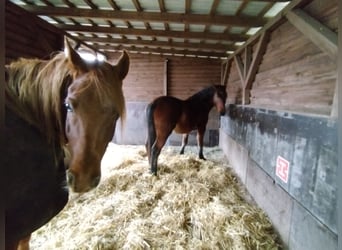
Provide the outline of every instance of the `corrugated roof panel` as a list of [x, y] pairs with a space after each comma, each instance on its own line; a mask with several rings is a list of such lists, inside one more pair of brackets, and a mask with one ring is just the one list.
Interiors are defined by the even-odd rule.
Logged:
[[[68, 7], [68, 5], [67, 5], [61, 0], [51, 0], [49, 1], [52, 5], [53, 3], [53, 6], [60, 7]], [[14, 2], [16, 1], [11, 1]]]
[[191, 3], [191, 13], [194, 14], [209, 14], [211, 9], [212, 4], [212, 0], [192, 0]]
[[229, 31], [230, 33], [235, 34], [240, 34], [244, 32], [245, 31], [245, 27], [241, 27], [236, 26], [232, 27], [231, 27]]
[[168, 40], [168, 38], [166, 37], [156, 37], [157, 42], [158, 41], [167, 42]]
[[246, 33], [247, 35], [251, 35], [251, 36], [258, 32], [262, 27], [252, 27], [254, 28], [250, 28]]
[[82, 0], [71, 0], [69, 1], [78, 7], [76, 8], [85, 9], [91, 9], [91, 7]]
[[145, 41], [151, 41], [154, 39], [150, 36], [140, 36], [141, 39]]
[[[49, 23], [53, 24], [57, 24], [57, 22], [53, 19], [47, 16], [39, 16], [39, 17]], [[71, 24], [71, 21], [70, 22]]]
[[128, 28], [127, 24], [125, 22], [116, 20], [113, 20], [111, 21], [116, 27], [121, 28]]
[[189, 26], [189, 30], [192, 32], [203, 32], [205, 29], [205, 25], [191, 24]]
[[217, 44], [217, 40], [206, 40], [205, 43], [208, 44]]
[[250, 1], [245, 7], [242, 12], [243, 15], [254, 16], [258, 16], [263, 9], [265, 8], [268, 3], [266, 2], [258, 2]]
[[129, 23], [131, 24], [133, 28], [138, 29], [145, 29], [145, 26], [143, 22], [135, 21], [130, 21]]
[[130, 40], [137, 40], [138, 39], [137, 36], [133, 35], [125, 35], [126, 38]]
[[98, 6], [99, 9], [103, 9], [107, 10], [107, 9], [111, 10], [113, 9], [112, 7], [107, 0], [97, 0], [93, 1], [94, 4]]
[[175, 31], [184, 31], [184, 29], [185, 25], [181, 23], [169, 23], [170, 30]]
[[199, 43], [202, 41], [199, 39], [189, 39], [187, 40], [191, 43]]
[[149, 22], [150, 25], [152, 29], [157, 30], [165, 30], [165, 27], [163, 23], [153, 22]]
[[128, 11], [136, 11], [136, 9], [132, 1], [122, 0], [115, 0], [115, 2], [118, 6], [121, 9], [119, 10]]
[[235, 1], [229, 0], [221, 0], [217, 8], [216, 13], [216, 14], [221, 15], [235, 15], [238, 9], [242, 3], [244, 1], [240, 1], [236, 0]]
[[176, 0], [178, 1], [172, 0], [164, 0], [165, 4], [166, 11], [172, 13], [185, 13], [185, 0]]
[[173, 38], [172, 41], [178, 43], [176, 42], [180, 43], [184, 43], [184, 39], [182, 38]]
[[279, 3], [275, 3], [271, 9], [265, 13], [264, 17], [265, 17], [269, 18], [274, 16], [278, 14], [281, 10], [287, 6], [290, 2], [283, 2]]
[[216, 33], [223, 33], [226, 28], [226, 26], [213, 25], [212, 24], [209, 28], [210, 31]]
[[139, 0], [139, 2], [143, 10], [147, 12], [160, 12], [160, 10], [158, 0]]

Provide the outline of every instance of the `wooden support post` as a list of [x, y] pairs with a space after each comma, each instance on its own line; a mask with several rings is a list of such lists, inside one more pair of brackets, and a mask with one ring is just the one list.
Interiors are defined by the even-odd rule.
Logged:
[[225, 85], [223, 86], [227, 85], [228, 80], [231, 66], [232, 62], [232, 60], [228, 60], [224, 65], [224, 69], [222, 75], [221, 81], [221, 85]]

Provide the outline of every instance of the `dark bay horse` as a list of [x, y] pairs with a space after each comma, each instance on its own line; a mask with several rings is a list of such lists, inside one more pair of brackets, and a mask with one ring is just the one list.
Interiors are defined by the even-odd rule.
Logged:
[[101, 174], [101, 159], [104, 154], [108, 143], [113, 137], [117, 119], [125, 115], [125, 103], [122, 87], [122, 82], [128, 72], [129, 66], [129, 56], [124, 51], [115, 66], [107, 62], [85, 62], [65, 39], [66, 53], [58, 53], [51, 60], [21, 59], [5, 67], [5, 81], [5, 145], [2, 169], [6, 187], [5, 206], [5, 239], [6, 249], [28, 248], [28, 240], [32, 232], [42, 226], [63, 209], [68, 200], [68, 189], [77, 192], [86, 192], [98, 185]]
[[146, 114], [147, 118], [148, 135], [147, 137], [146, 148], [152, 174], [157, 174], [157, 163], [160, 152], [172, 131], [183, 134], [181, 150], [180, 153], [183, 154], [188, 141], [188, 135], [193, 130], [197, 130], [197, 141], [199, 149], [199, 159], [205, 159], [203, 155], [203, 139], [206, 128], [209, 113], [213, 106], [216, 106], [217, 110], [221, 115], [225, 115], [225, 104], [227, 95], [225, 86], [217, 85], [213, 85], [202, 90], [185, 100], [181, 100], [177, 98], [169, 96], [162, 96], [157, 98], [147, 106]]

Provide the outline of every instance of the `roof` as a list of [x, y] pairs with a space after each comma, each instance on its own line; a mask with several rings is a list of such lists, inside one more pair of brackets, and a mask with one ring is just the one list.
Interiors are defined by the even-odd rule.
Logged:
[[180, 56], [225, 59], [235, 52], [271, 19], [291, 2], [284, 0], [10, 0], [15, 4], [40, 17], [50, 23], [63, 30], [71, 37], [90, 47], [103, 53], [125, 49], [131, 53], [154, 54], [168, 56]]

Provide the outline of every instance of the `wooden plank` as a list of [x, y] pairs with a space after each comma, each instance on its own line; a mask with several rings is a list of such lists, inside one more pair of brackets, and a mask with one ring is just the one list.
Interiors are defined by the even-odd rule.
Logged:
[[337, 61], [338, 48], [337, 43], [338, 41], [337, 34], [324, 25], [319, 22], [300, 9], [296, 9], [288, 12], [286, 16], [289, 21], [300, 31], [318, 47], [329, 55], [329, 57], [335, 61]]

